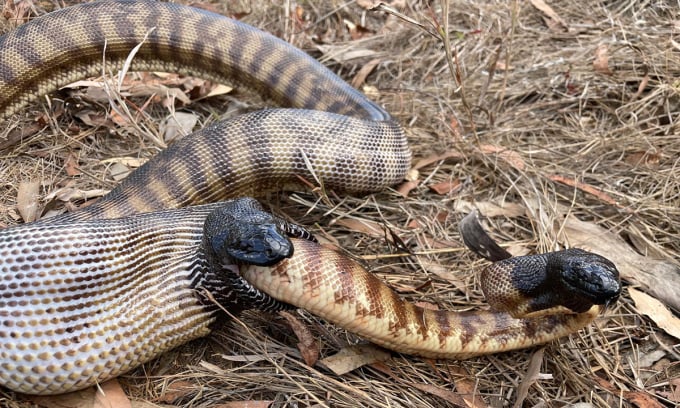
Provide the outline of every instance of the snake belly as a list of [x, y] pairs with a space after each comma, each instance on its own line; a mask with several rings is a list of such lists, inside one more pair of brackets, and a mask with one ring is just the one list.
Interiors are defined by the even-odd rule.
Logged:
[[[170, 146], [132, 174], [106, 196], [87, 208], [46, 221], [0, 230], [0, 380], [2, 385], [27, 394], [56, 394], [84, 388], [124, 372], [188, 340], [207, 334], [215, 317], [197, 289], [208, 284], [199, 242], [204, 221], [214, 205], [206, 203], [298, 185], [303, 179], [333, 190], [354, 193], [379, 191], [402, 180], [410, 165], [410, 152], [403, 129], [382, 109], [306, 54], [264, 32], [217, 14], [169, 3], [121, 0], [83, 4], [39, 17], [0, 38], [0, 117], [9, 118], [42, 96], [78, 79], [121, 67], [132, 49], [141, 44], [130, 66], [134, 70], [179, 72], [247, 87], [286, 108], [254, 112], [211, 125]], [[383, 345], [405, 353], [456, 358], [540, 344], [583, 327], [597, 315], [599, 305], [584, 313], [539, 320], [514, 319], [506, 313], [473, 312], [465, 314], [426, 311], [398, 300], [395, 294], [355, 263], [310, 241], [295, 239], [295, 255], [270, 268], [243, 267], [244, 278], [274, 298], [308, 310]]]

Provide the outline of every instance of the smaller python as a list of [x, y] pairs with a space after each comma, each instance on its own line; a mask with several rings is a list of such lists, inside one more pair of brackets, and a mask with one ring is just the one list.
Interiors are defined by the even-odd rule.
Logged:
[[305, 230], [264, 212], [252, 199], [232, 198], [301, 184], [299, 179], [316, 180], [326, 188], [353, 193], [377, 191], [402, 180], [410, 165], [410, 152], [403, 129], [382, 109], [300, 50], [252, 27], [209, 12], [175, 4], [150, 1], [108, 0], [67, 8], [33, 20], [0, 38], [0, 118], [14, 115], [37, 98], [82, 77], [101, 73], [104, 58], [106, 71], [122, 65], [132, 49], [141, 44], [131, 69], [154, 71], [176, 71], [245, 86], [288, 108], [258, 111], [212, 125], [177, 142], [134, 172], [109, 194], [87, 208], [49, 220], [0, 230], [0, 384], [13, 390], [33, 394], [56, 394], [84, 388], [125, 372], [184, 342], [207, 335], [220, 315], [216, 300], [234, 314], [249, 307], [271, 310], [297, 306], [395, 351], [431, 357], [460, 358], [521, 348], [550, 341], [584, 327], [619, 296], [621, 288], [615, 266], [605, 258], [575, 250], [497, 261], [486, 272], [487, 295], [498, 310], [461, 312], [427, 310], [405, 302], [356, 262], [315, 242]]

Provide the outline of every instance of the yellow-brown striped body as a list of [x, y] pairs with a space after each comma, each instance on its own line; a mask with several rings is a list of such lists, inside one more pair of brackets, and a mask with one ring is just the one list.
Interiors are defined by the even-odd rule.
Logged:
[[241, 266], [241, 272], [247, 281], [279, 301], [294, 304], [386, 348], [420, 356], [463, 359], [478, 355], [523, 348], [544, 343], [576, 331], [592, 321], [601, 311], [601, 306], [594, 306], [585, 313], [544, 316], [540, 318], [513, 318], [509, 313], [493, 311], [456, 312], [425, 309], [402, 300], [392, 290], [354, 261], [332, 250], [313, 242], [295, 239], [295, 255], [270, 268], [251, 266]]

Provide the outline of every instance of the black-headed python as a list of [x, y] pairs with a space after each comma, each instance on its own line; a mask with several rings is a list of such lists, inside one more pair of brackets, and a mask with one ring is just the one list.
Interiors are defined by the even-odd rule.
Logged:
[[[169, 3], [119, 0], [86, 4], [64, 9], [33, 20], [0, 38], [0, 114], [7, 119], [41, 96], [78, 79], [118, 69], [135, 47], [142, 43], [132, 61], [131, 70], [178, 72], [250, 88], [289, 109], [262, 110], [212, 125], [177, 142], [124, 180], [115, 190], [90, 207], [50, 220], [0, 230], [0, 385], [23, 393], [54, 394], [80, 389], [121, 374], [186, 341], [208, 334], [212, 323], [219, 317], [206, 293], [236, 313], [243, 307], [277, 308], [281, 303], [300, 307], [392, 350], [428, 357], [461, 358], [536, 345], [576, 331], [593, 320], [605, 305], [618, 297], [620, 286], [615, 266], [604, 258], [576, 250], [494, 263], [487, 272], [490, 292], [487, 296], [507, 311], [450, 312], [426, 310], [402, 301], [389, 288], [350, 259], [318, 245], [304, 230], [280, 221], [261, 212], [251, 200], [206, 204], [297, 185], [299, 179], [319, 180], [326, 188], [353, 194], [376, 191], [401, 181], [410, 165], [410, 153], [403, 130], [390, 115], [300, 50], [255, 28], [209, 12]], [[266, 237], [236, 237], [229, 225], [242, 214]], [[234, 257], [272, 256], [272, 262], [235, 262]], [[554, 307], [578, 313], [549, 314], [538, 310]]]

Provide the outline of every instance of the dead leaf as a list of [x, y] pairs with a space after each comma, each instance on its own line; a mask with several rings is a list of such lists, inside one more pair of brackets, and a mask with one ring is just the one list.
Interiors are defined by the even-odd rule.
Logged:
[[24, 181], [19, 184], [17, 196], [17, 208], [24, 222], [31, 222], [36, 220], [38, 215], [38, 203], [40, 182], [36, 180]]
[[264, 353], [260, 354], [241, 354], [235, 355], [217, 354], [222, 358], [228, 361], [239, 362], [250, 362], [267, 361], [273, 359], [285, 357], [285, 353]]
[[494, 154], [498, 155], [498, 157], [506, 162], [516, 169], [521, 171], [526, 168], [526, 164], [519, 154], [516, 152], [503, 147], [485, 144], [480, 146], [480, 149], [483, 154]]
[[29, 396], [30, 400], [41, 407], [52, 408], [95, 408], [95, 398], [96, 390], [92, 387], [79, 391], [64, 394], [49, 396]]
[[640, 255], [633, 250], [620, 236], [592, 223], [581, 221], [574, 216], [570, 215], [565, 218], [562, 228], [567, 241], [571, 246], [583, 248], [609, 258], [617, 266], [622, 278], [629, 282], [643, 286], [645, 291], [674, 309], [680, 310], [680, 266], [670, 262]]
[[525, 215], [527, 210], [524, 206], [519, 204], [506, 202], [499, 204], [488, 201], [484, 201], [472, 202], [464, 200], [457, 200], [455, 206], [455, 211], [459, 213], [466, 214], [476, 209], [485, 217], [492, 217], [503, 216], [509, 218], [513, 218]]
[[320, 363], [337, 375], [343, 375], [365, 365], [386, 361], [390, 358], [390, 354], [374, 345], [355, 345], [343, 348], [335, 354], [321, 360]]
[[214, 364], [210, 363], [206, 361], [202, 361], [198, 364], [202, 367], [220, 376], [224, 376], [227, 372], [225, 370], [218, 366]]
[[496, 64], [496, 70], [501, 71], [509, 71], [514, 69], [514, 66], [510, 65], [506, 65], [506, 62], [504, 61], [497, 61]]
[[99, 385], [100, 390], [98, 390], [95, 394], [94, 408], [131, 408], [131, 403], [116, 378], [105, 382]]
[[73, 153], [69, 153], [65, 161], [64, 165], [66, 174], [69, 176], [75, 176], [81, 174], [80, 170], [79, 169], [77, 155]]
[[188, 381], [180, 381], [174, 381], [168, 384], [162, 391], [160, 396], [156, 400], [163, 403], [172, 403], [177, 400], [191, 394], [197, 392], [197, 385]]
[[658, 168], [661, 158], [661, 154], [654, 151], [635, 151], [637, 152], [632, 152], [625, 155], [624, 160], [627, 163], [633, 166], [643, 166], [654, 169]]
[[641, 80], [637, 90], [635, 94], [631, 97], [631, 101], [638, 99], [642, 94], [647, 87], [649, 83], [650, 78], [648, 73], [645, 73], [645, 74], [642, 80]]
[[372, 10], [380, 5], [380, 4], [384, 2], [380, 0], [357, 0], [356, 2], [358, 6], [367, 10]]
[[679, 403], [680, 401], [680, 378], [675, 378], [670, 380], [671, 388], [671, 393], [666, 397], [673, 402]]
[[631, 403], [640, 408], [664, 408], [664, 405], [663, 405], [646, 392], [640, 391], [632, 391], [630, 392], [624, 392], [623, 395], [625, 401]]
[[354, 59], [369, 58], [377, 58], [379, 53], [371, 49], [356, 47], [349, 47], [345, 45], [321, 45], [319, 44], [315, 46], [322, 52], [323, 56], [320, 60], [323, 62], [334, 61], [340, 63], [345, 63]]
[[361, 24], [357, 24], [345, 18], [343, 21], [349, 32], [352, 40], [357, 40], [374, 34], [374, 32]]
[[248, 401], [235, 401], [213, 405], [212, 404], [212, 408], [267, 408], [271, 406], [274, 402], [273, 400], [250, 400]]
[[553, 20], [557, 24], [563, 27], [563, 30], [566, 31], [568, 30], [568, 26], [566, 22], [547, 4], [542, 0], [530, 0], [531, 4], [537, 9], [546, 15], [548, 19]]
[[336, 221], [336, 223], [343, 226], [351, 231], [356, 232], [362, 233], [372, 237], [384, 237], [385, 235], [384, 230], [381, 225], [373, 221], [365, 220], [361, 220], [350, 218], [343, 218]]
[[112, 123], [108, 116], [104, 113], [98, 112], [91, 110], [83, 110], [76, 113], [75, 116], [88, 126], [96, 127], [99, 126], [108, 126]]
[[[459, 394], [449, 390], [436, 386], [428, 384], [418, 383], [408, 383], [409, 386], [413, 387], [438, 397], [445, 401], [450, 403], [455, 406], [466, 407], [472, 407], [464, 397]], [[472, 402], [476, 402], [474, 396], [472, 396]], [[479, 401], [481, 401], [481, 397], [479, 397]], [[473, 406], [481, 406], [476, 404]]]
[[636, 309], [638, 312], [647, 316], [660, 328], [670, 335], [680, 340], [680, 319], [674, 316], [672, 312], [667, 308], [658, 300], [644, 293], [633, 288], [629, 288], [629, 293], [635, 304]]
[[543, 360], [545, 347], [541, 347], [533, 353], [527, 371], [525, 372], [517, 390], [517, 397], [513, 407], [518, 408], [523, 406], [523, 403], [527, 396], [531, 385], [539, 378], [541, 364]]
[[355, 88], [360, 88], [363, 84], [365, 82], [366, 78], [375, 68], [382, 60], [378, 58], [371, 60], [362, 66], [352, 80], [351, 85]]
[[596, 72], [607, 75], [611, 75], [614, 73], [609, 69], [608, 60], [608, 44], [601, 44], [596, 48], [595, 53], [595, 57], [593, 63], [593, 67]]
[[161, 134], [163, 135], [163, 139], [166, 143], [170, 143], [176, 140], [178, 140], [191, 133], [198, 122], [198, 116], [192, 113], [180, 112], [175, 112], [175, 113], [167, 117], [161, 125]]
[[455, 388], [459, 395], [463, 396], [467, 407], [474, 408], [486, 408], [488, 406], [478, 393], [478, 383], [465, 369], [459, 366], [454, 366], [449, 369], [454, 374], [453, 379]]
[[397, 192], [403, 197], [407, 197], [409, 193], [419, 185], [419, 181], [408, 181], [403, 183], [397, 187]]
[[311, 367], [316, 363], [319, 357], [319, 345], [307, 326], [302, 323], [296, 316], [289, 312], [283, 311], [279, 314], [284, 317], [296, 335], [299, 341], [297, 346], [306, 364]]
[[117, 163], [121, 164], [127, 167], [136, 168], [141, 166], [149, 160], [145, 158], [131, 157], [114, 157], [107, 159], [101, 160], [101, 164]]
[[460, 180], [453, 180], [445, 181], [441, 182], [430, 185], [429, 188], [436, 193], [440, 195], [446, 195], [453, 194], [461, 190], [462, 184]]
[[111, 165], [108, 170], [111, 176], [114, 180], [119, 181], [127, 177], [132, 170], [127, 166], [119, 162], [116, 162]]
[[464, 159], [465, 155], [461, 152], [457, 150], [449, 150], [444, 153], [431, 155], [419, 160], [413, 167], [413, 169], [418, 170], [431, 164], [436, 163], [440, 161], [451, 159]]
[[590, 185], [574, 179], [568, 177], [557, 175], [549, 175], [548, 177], [549, 179], [571, 187], [574, 187], [586, 193], [590, 194], [599, 199], [605, 203], [612, 205], [625, 210], [626, 208], [614, 198], [610, 195], [597, 188]]
[[220, 84], [216, 84], [210, 91], [207, 95], [205, 95], [206, 98], [216, 96], [227, 94], [232, 92], [233, 88], [226, 85]]

